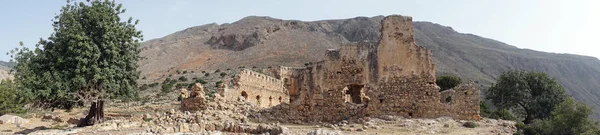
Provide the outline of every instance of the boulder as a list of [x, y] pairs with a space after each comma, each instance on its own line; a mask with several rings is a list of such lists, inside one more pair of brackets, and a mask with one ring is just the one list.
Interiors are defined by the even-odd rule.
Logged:
[[322, 129], [317, 129], [315, 130], [314, 130], [308, 133], [307, 135], [341, 135], [341, 132], [339, 131], [324, 130]]
[[18, 116], [10, 115], [2, 115], [4, 116], [0, 116], [0, 124], [12, 124], [19, 125], [24, 124], [29, 122], [29, 120], [22, 118]]

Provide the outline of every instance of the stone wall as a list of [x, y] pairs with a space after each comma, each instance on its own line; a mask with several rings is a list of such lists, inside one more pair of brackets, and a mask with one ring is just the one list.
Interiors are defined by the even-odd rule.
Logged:
[[283, 102], [289, 101], [287, 91], [283, 86], [282, 80], [260, 73], [247, 69], [243, 69], [233, 80], [234, 87], [232, 89], [225, 86], [218, 90], [222, 96], [229, 100], [237, 100], [241, 97], [243, 97], [245, 101], [253, 103], [262, 107], [271, 107], [279, 104]]
[[479, 119], [479, 91], [472, 83], [459, 85], [451, 95], [452, 101], [448, 103], [440, 102], [441, 96], [439, 88], [435, 83], [435, 66], [431, 60], [431, 51], [415, 45], [411, 17], [395, 16], [388, 16], [382, 20], [382, 36], [380, 42], [366, 42], [345, 44], [338, 50], [326, 50], [325, 60], [306, 67], [280, 67], [280, 76], [283, 81], [283, 86], [288, 90], [290, 97], [290, 103], [281, 105], [264, 111], [265, 115], [279, 120], [286, 118], [285, 120], [310, 122], [334, 122], [356, 117], [387, 115], [397, 115], [407, 117], [432, 118], [444, 116], [449, 116], [460, 119]]

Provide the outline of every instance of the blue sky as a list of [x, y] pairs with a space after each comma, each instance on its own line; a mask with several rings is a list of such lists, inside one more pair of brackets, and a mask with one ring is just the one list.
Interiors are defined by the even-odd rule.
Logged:
[[[133, 17], [141, 21], [137, 28], [142, 30], [146, 40], [165, 36], [171, 33], [190, 27], [214, 22], [219, 24], [233, 22], [250, 15], [269, 16], [276, 18], [310, 21], [317, 20], [350, 18], [358, 16], [369, 16], [397, 14], [411, 16], [416, 21], [429, 21], [449, 26], [462, 33], [470, 33], [498, 40], [519, 47], [549, 52], [577, 54], [600, 57], [600, 43], [597, 39], [600, 31], [600, 0], [504, 0], [500, 1], [484, 0], [390, 0], [296, 0], [292, 1], [278, 0], [144, 0], [118, 0], [128, 10], [124, 17]], [[40, 38], [46, 38], [52, 33], [51, 20], [65, 3], [65, 0], [4, 0], [0, 6], [0, 56], [0, 60], [8, 61], [9, 57], [4, 53], [18, 46], [19, 41], [23, 41], [28, 47], [33, 47]]]

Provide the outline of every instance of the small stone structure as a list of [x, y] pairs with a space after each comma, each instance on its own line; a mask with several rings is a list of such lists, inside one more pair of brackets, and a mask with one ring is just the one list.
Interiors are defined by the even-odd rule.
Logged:
[[205, 107], [206, 102], [204, 89], [200, 83], [196, 83], [192, 88], [192, 89], [189, 94], [189, 98], [182, 90], [182, 97], [181, 106], [181, 110], [186, 111], [193, 111], [202, 110], [206, 109], [206, 105]]
[[226, 99], [231, 100], [243, 99], [262, 107], [273, 107], [264, 111], [265, 116], [280, 119], [284, 118], [293, 121], [316, 122], [335, 122], [355, 117], [393, 115], [408, 117], [429, 118], [448, 116], [458, 119], [479, 119], [479, 90], [472, 82], [461, 84], [450, 91], [440, 93], [439, 88], [435, 83], [435, 66], [432, 61], [432, 51], [416, 45], [413, 30], [412, 17], [393, 15], [384, 18], [381, 23], [381, 36], [379, 42], [363, 42], [343, 44], [339, 50], [326, 50], [325, 59], [305, 67], [281, 67], [273, 71], [275, 77], [268, 76], [245, 68], [231, 81], [233, 88], [225, 86], [219, 88], [218, 93]]

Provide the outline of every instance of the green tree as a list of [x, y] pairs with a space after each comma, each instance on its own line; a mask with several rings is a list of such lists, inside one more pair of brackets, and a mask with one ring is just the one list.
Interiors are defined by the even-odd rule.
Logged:
[[13, 59], [18, 63], [15, 67], [15, 79], [25, 92], [33, 94], [37, 106], [48, 107], [70, 108], [74, 105], [85, 103], [91, 103], [90, 111], [84, 122], [78, 126], [87, 126], [104, 120], [104, 102], [109, 99], [116, 98], [131, 98], [137, 95], [137, 81], [139, 75], [137, 62], [140, 58], [139, 40], [143, 40], [141, 31], [136, 30], [135, 26], [139, 21], [132, 22], [132, 17], [123, 22], [119, 16], [125, 12], [121, 5], [111, 1], [89, 0], [85, 2], [69, 2], [61, 8], [60, 12], [53, 20], [53, 32], [47, 40], [41, 39], [33, 51], [26, 48], [13, 50]]
[[17, 90], [17, 88], [15, 84], [10, 80], [2, 80], [0, 83], [0, 115], [3, 115], [9, 113], [19, 113], [23, 111], [22, 106], [26, 98], [22, 97], [25, 95], [20, 94]]
[[530, 135], [542, 134], [547, 135], [569, 135], [592, 134], [596, 134], [600, 133], [598, 123], [589, 117], [593, 113], [591, 109], [583, 103], [575, 101], [571, 98], [566, 98], [563, 102], [556, 106], [552, 114], [551, 118], [547, 119], [540, 119], [534, 120], [533, 124], [527, 125], [523, 125], [519, 126], [519, 133]]
[[436, 82], [436, 84], [440, 87], [440, 91], [441, 91], [453, 88], [460, 84], [462, 81], [459, 77], [447, 75], [443, 75], [445, 76], [441, 76], [437, 77]]
[[490, 100], [493, 104], [501, 109], [522, 110], [518, 112], [524, 112], [523, 116], [525, 117], [523, 122], [526, 124], [533, 122], [534, 119], [539, 119], [548, 118], [556, 105], [560, 104], [566, 96], [563, 87], [556, 82], [555, 79], [542, 72], [511, 71], [502, 73], [497, 81], [497, 83], [490, 87], [486, 94], [486, 98]]

